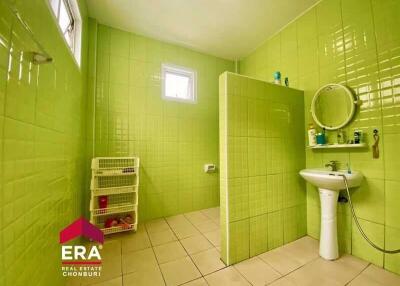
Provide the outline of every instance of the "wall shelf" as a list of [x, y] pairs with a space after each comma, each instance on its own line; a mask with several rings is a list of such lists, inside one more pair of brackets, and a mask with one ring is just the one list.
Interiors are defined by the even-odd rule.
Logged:
[[369, 146], [365, 143], [361, 143], [359, 144], [330, 144], [311, 146], [306, 147], [309, 149], [341, 149], [345, 148], [354, 149], [365, 148]]

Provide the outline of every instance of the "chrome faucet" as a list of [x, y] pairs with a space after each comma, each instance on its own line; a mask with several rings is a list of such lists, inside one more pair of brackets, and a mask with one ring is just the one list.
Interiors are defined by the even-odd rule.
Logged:
[[338, 169], [338, 161], [333, 160], [328, 163], [324, 165], [326, 166], [324, 167], [331, 167], [332, 169], [332, 171], [337, 171]]

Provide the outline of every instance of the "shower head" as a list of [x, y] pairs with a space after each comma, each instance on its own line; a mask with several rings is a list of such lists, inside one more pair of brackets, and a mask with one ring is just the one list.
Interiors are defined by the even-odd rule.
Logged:
[[53, 59], [49, 56], [45, 54], [41, 53], [34, 52], [30, 52], [30, 61], [34, 64], [39, 65], [44, 64], [51, 63]]

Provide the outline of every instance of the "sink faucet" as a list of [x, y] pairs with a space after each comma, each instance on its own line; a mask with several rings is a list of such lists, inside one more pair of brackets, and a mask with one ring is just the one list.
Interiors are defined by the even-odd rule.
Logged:
[[338, 166], [337, 165], [338, 161], [333, 160], [328, 163], [324, 165], [326, 166], [324, 167], [331, 167], [332, 169], [332, 171], [336, 171], [338, 170]]

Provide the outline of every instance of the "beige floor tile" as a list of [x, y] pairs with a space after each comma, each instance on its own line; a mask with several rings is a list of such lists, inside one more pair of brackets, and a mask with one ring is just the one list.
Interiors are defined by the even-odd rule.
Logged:
[[182, 239], [196, 235], [200, 234], [200, 233], [192, 224], [188, 223], [189, 224], [179, 225], [173, 228], [173, 230], [178, 239]]
[[217, 247], [221, 245], [220, 239], [221, 241], [220, 234], [220, 230], [218, 229], [213, 231], [204, 233], [204, 235], [213, 245]]
[[196, 235], [191, 237], [187, 238], [181, 240], [181, 242], [188, 254], [192, 254], [203, 251], [214, 247], [213, 246], [203, 235]]
[[219, 226], [220, 226], [220, 219], [218, 218], [216, 219], [212, 219], [213, 222]]
[[241, 276], [237, 270], [232, 267], [228, 267], [228, 268], [223, 269], [206, 276], [205, 277], [205, 278], [210, 286], [220, 286], [224, 285], [235, 286], [247, 286], [251, 285]]
[[184, 225], [190, 224], [190, 223], [187, 219], [183, 214], [178, 215], [165, 218], [167, 222], [172, 229], [179, 226]]
[[194, 280], [190, 282], [183, 284], [183, 286], [208, 286], [208, 285], [204, 278], [201, 278]]
[[[279, 279], [268, 285], [271, 286], [296, 286], [298, 285], [285, 277], [283, 277]], [[321, 286], [319, 285], [314, 285], [317, 286]], [[313, 285], [308, 285], [311, 286]]]
[[66, 286], [81, 286], [81, 280], [83, 279], [77, 278], [68, 278], [65, 283]]
[[121, 241], [122, 253], [126, 253], [128, 252], [140, 250], [151, 247], [150, 239], [149, 238], [147, 232], [140, 232], [133, 234], [134, 235], [122, 239]]
[[123, 275], [123, 285], [126, 286], [164, 286], [165, 284], [164, 280], [161, 273], [160, 269], [157, 268], [149, 271], [145, 271], [128, 274]]
[[206, 275], [221, 269], [225, 267], [225, 265], [220, 259], [220, 253], [214, 248], [204, 251], [191, 255], [192, 258], [194, 262], [202, 274], [202, 275]]
[[194, 225], [200, 224], [203, 223], [207, 220], [209, 220], [209, 218], [200, 211], [196, 211], [194, 212], [186, 213], [184, 214], [187, 219]]
[[216, 208], [212, 208], [201, 210], [202, 213], [211, 219], [219, 219], [220, 215], [220, 208], [218, 207], [214, 207]]
[[145, 225], [148, 233], [151, 233], [163, 231], [170, 229], [170, 228], [166, 221], [162, 218], [163, 219], [157, 219], [146, 222], [146, 224]]
[[146, 249], [122, 254], [122, 271], [124, 274], [127, 273], [137, 272], [150, 271], [158, 268], [158, 264], [152, 248], [148, 248]]
[[176, 242], [172, 242], [158, 246], [154, 247], [154, 251], [156, 255], [158, 263], [164, 263], [179, 259], [188, 255], [182, 246], [177, 240]]
[[297, 269], [303, 265], [305, 265], [304, 264], [294, 258], [289, 254], [281, 248], [278, 248], [259, 255], [258, 257], [268, 264], [282, 275], [285, 275]]
[[319, 257], [319, 241], [308, 236], [302, 238], [283, 246], [282, 249], [290, 255], [290, 256], [298, 261], [303, 264], [307, 263]]
[[116, 239], [108, 240], [106, 239], [101, 247], [100, 253], [103, 260], [104, 259], [118, 257], [122, 256], [121, 255], [121, 241]]
[[150, 240], [152, 245], [155, 246], [161, 245], [170, 242], [178, 240], [170, 228], [169, 230], [165, 230], [157, 232], [150, 232], [149, 235]]
[[104, 281], [112, 280], [121, 276], [122, 276], [121, 256], [116, 256], [118, 257], [109, 257], [102, 259], [102, 267], [101, 276], [99, 277], [90, 277], [82, 278], [81, 281], [81, 285], [86, 285], [103, 282]]
[[201, 277], [200, 273], [189, 257], [185, 257], [178, 260], [172, 261], [164, 264], [160, 264], [160, 267], [167, 285], [180, 285], [187, 282], [194, 280]]
[[252, 285], [257, 286], [263, 286], [268, 284], [276, 280], [282, 276], [270, 266], [257, 257], [253, 258], [249, 259], [239, 263], [234, 266]]
[[123, 281], [122, 276], [109, 280], [93, 284], [89, 284], [92, 286], [121, 286], [123, 285]]
[[352, 256], [348, 255], [346, 255], [335, 261], [329, 261], [319, 258], [307, 264], [286, 276], [289, 279], [299, 285], [344, 285], [355, 278], [359, 274], [367, 267], [368, 263]]
[[396, 286], [400, 285], [400, 276], [385, 270], [374, 265], [369, 265], [363, 272], [352, 281], [349, 285], [354, 286], [378, 286], [382, 285], [387, 286]]
[[[385, 286], [388, 284], [382, 284], [381, 281], [377, 281], [376, 279], [370, 279], [372, 278], [365, 275], [360, 275], [358, 276], [347, 285], [352, 286]], [[393, 284], [397, 286], [400, 285], [400, 284]]]
[[213, 231], [219, 229], [219, 225], [218, 225], [210, 219], [207, 219], [207, 220], [199, 224], [195, 224], [195, 227], [202, 233]]

